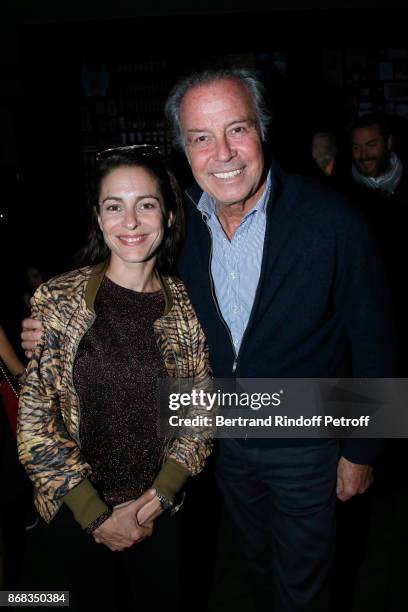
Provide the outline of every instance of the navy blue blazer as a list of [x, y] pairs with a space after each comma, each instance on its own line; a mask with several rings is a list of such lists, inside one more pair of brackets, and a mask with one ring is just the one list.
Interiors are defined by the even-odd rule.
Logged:
[[[275, 378], [385, 377], [394, 375], [395, 361], [395, 345], [389, 297], [382, 263], [364, 217], [349, 200], [326, 185], [300, 176], [287, 174], [273, 161], [272, 166], [272, 189], [267, 208], [267, 223], [260, 277], [250, 318], [238, 355], [235, 355], [229, 331], [219, 312], [210, 274], [211, 240], [210, 232], [196, 206], [202, 192], [196, 184], [185, 193], [187, 226], [186, 238], [179, 261], [179, 270], [209, 343], [211, 365], [215, 377]], [[345, 443], [343, 454], [355, 463], [371, 463], [378, 452], [378, 443], [367, 440], [351, 440]], [[293, 445], [313, 443], [309, 440], [275, 440], [267, 440], [268, 445]]]

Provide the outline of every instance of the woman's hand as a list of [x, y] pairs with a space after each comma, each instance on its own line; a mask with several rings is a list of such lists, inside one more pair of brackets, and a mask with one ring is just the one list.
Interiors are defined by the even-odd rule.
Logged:
[[156, 493], [155, 489], [151, 489], [146, 493], [154, 493], [153, 499], [151, 499], [144, 504], [139, 510], [137, 514], [137, 520], [140, 525], [144, 525], [148, 524], [164, 512], [160, 501], [155, 494]]
[[138, 511], [152, 500], [155, 495], [155, 490], [149, 490], [136, 500], [119, 505], [115, 507], [111, 516], [101, 525], [93, 531], [95, 542], [105, 544], [111, 551], [120, 551], [130, 547], [136, 544], [152, 534], [153, 528], [153, 521], [148, 521], [143, 525], [139, 524], [137, 517]]

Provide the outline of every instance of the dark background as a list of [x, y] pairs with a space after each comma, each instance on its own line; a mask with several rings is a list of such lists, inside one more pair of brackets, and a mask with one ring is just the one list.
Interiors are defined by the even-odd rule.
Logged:
[[[401, 2], [362, 3], [352, 8], [352, 2], [330, 2], [330, 9], [322, 2], [304, 4], [293, 0], [264, 8], [261, 3], [251, 3], [252, 13], [247, 12], [247, 3], [234, 3], [234, 12], [223, 2], [174, 2], [120, 2], [34, 2], [18, 0], [6, 11], [0, 27], [0, 61], [3, 87], [0, 96], [0, 161], [2, 172], [2, 238], [10, 258], [41, 267], [49, 273], [58, 272], [70, 265], [70, 257], [84, 240], [87, 214], [86, 205], [88, 172], [84, 147], [92, 151], [102, 145], [119, 144], [116, 126], [101, 139], [98, 121], [87, 133], [84, 129], [84, 112], [95, 112], [98, 96], [86, 97], [81, 74], [85, 62], [88, 70], [105, 65], [110, 77], [105, 99], [116, 98], [117, 67], [126, 65], [130, 74], [138, 66], [149, 65], [149, 75], [140, 78], [162, 83], [155, 103], [160, 109], [168, 88], [179, 75], [194, 68], [225, 63], [241, 63], [256, 68], [266, 81], [275, 112], [276, 121], [271, 145], [285, 166], [300, 171], [308, 149], [310, 132], [314, 127], [339, 129], [358, 111], [361, 100], [370, 101], [373, 108], [395, 111], [396, 105], [381, 97], [383, 85], [378, 76], [379, 63], [389, 61], [389, 52], [395, 49], [407, 51], [406, 27], [408, 10]], [[182, 182], [188, 182], [188, 175], [178, 159]], [[405, 61], [405, 89], [408, 85], [408, 55]], [[151, 140], [154, 134], [144, 131], [142, 138]], [[394, 72], [393, 80], [401, 80], [401, 76]], [[137, 81], [138, 73], [128, 76]], [[282, 59], [286, 70], [280, 71]], [[124, 137], [130, 143], [128, 132]]]
[[[0, 9], [0, 188], [0, 252], [2, 259], [3, 291], [0, 303], [0, 322], [19, 321], [22, 316], [20, 294], [25, 265], [40, 267], [46, 277], [72, 267], [72, 257], [85, 238], [88, 212], [90, 162], [97, 148], [142, 139], [168, 146], [168, 139], [159, 113], [168, 88], [179, 75], [192, 69], [210, 65], [241, 63], [256, 68], [265, 79], [276, 117], [270, 147], [287, 169], [300, 171], [306, 168], [310, 135], [313, 129], [333, 129], [341, 133], [348, 120], [363, 110], [382, 110], [399, 114], [397, 141], [398, 152], [405, 156], [408, 112], [408, 48], [407, 31], [408, 3], [394, 0], [364, 3], [341, 0], [335, 2], [288, 0], [273, 3], [175, 0], [168, 2], [88, 0], [57, 1], [10, 0], [9, 6], [3, 2]], [[345, 554], [340, 558], [342, 572], [338, 570], [338, 610], [346, 610], [358, 561]], [[83, 65], [90, 71], [105, 67], [110, 78], [104, 95], [88, 96], [83, 81]], [[385, 580], [390, 570], [379, 565], [377, 575], [371, 569], [365, 579], [370, 589]], [[189, 173], [180, 157], [175, 157], [183, 185], [189, 182]], [[358, 537], [358, 523], [345, 520], [348, 537]], [[392, 72], [385, 82], [379, 77], [382, 64]], [[380, 520], [378, 533], [387, 535], [387, 520]], [[146, 83], [146, 91], [132, 91], [137, 82]], [[402, 538], [400, 559], [406, 556]], [[157, 92], [151, 90], [151, 83], [159, 84]], [[138, 125], [139, 107], [144, 121]], [[396, 566], [405, 572], [404, 562]], [[348, 533], [354, 523], [356, 533]], [[123, 106], [126, 96], [130, 103]], [[387, 563], [382, 553], [381, 563]]]

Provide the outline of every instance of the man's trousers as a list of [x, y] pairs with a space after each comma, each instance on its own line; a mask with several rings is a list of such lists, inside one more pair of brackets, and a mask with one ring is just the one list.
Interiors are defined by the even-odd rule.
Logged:
[[334, 551], [335, 533], [336, 481], [338, 454], [338, 443], [334, 440], [320, 440], [314, 445], [281, 448], [255, 447], [246, 440], [220, 439], [220, 452], [217, 465], [217, 479], [243, 553], [251, 592], [256, 610], [279, 612], [326, 612], [329, 608], [327, 582]]

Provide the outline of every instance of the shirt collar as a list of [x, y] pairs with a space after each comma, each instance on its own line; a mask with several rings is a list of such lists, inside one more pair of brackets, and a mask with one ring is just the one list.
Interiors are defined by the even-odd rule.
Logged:
[[[256, 211], [262, 212], [265, 215], [267, 203], [268, 203], [271, 189], [271, 170], [268, 171], [264, 189], [260, 197], [254, 206], [244, 215], [243, 219]], [[210, 196], [205, 192], [203, 192], [197, 205], [198, 210], [209, 220], [215, 212], [215, 199]]]

